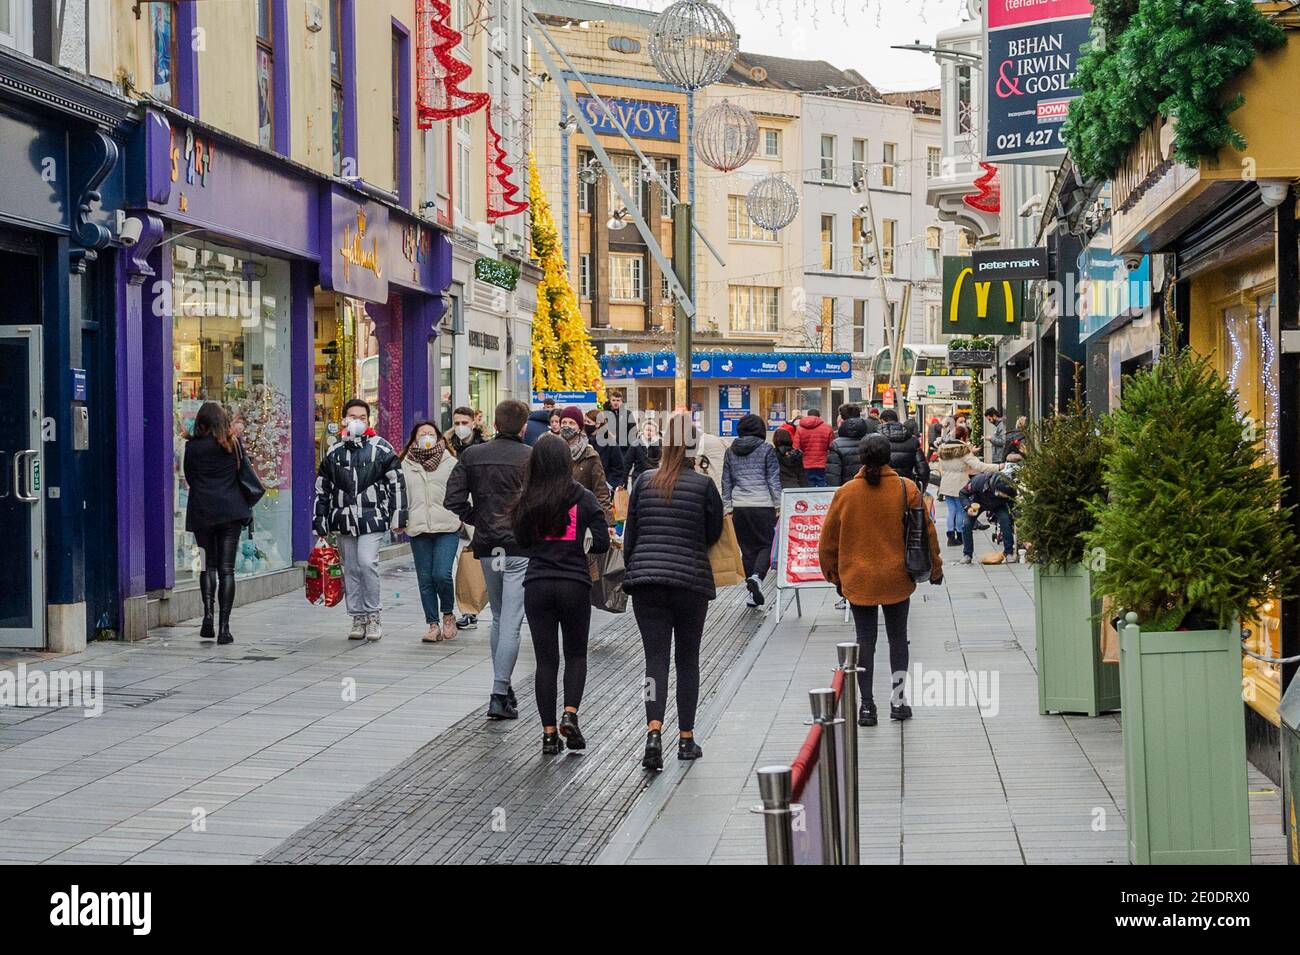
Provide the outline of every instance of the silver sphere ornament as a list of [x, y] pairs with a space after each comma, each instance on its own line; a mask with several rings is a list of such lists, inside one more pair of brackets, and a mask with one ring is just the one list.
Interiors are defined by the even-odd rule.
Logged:
[[722, 172], [730, 172], [743, 166], [756, 154], [759, 143], [759, 128], [753, 113], [744, 107], [724, 100], [706, 109], [695, 127], [694, 134], [696, 152], [707, 165]]
[[773, 232], [781, 230], [793, 221], [799, 209], [799, 195], [796, 189], [781, 175], [770, 175], [761, 179], [752, 187], [747, 196], [747, 206], [750, 219], [761, 228]]
[[717, 6], [705, 0], [680, 0], [668, 7], [655, 18], [648, 39], [648, 52], [657, 70], [667, 81], [687, 90], [696, 90], [717, 82], [731, 66], [738, 52], [739, 37], [732, 22]]

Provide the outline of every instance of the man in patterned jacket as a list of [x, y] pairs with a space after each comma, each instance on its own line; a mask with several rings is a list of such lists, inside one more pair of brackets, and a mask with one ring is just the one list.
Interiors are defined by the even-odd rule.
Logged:
[[352, 399], [344, 406], [343, 439], [332, 446], [320, 462], [316, 486], [313, 527], [318, 536], [337, 534], [344, 574], [345, 601], [353, 624], [348, 639], [377, 641], [382, 637], [379, 551], [386, 532], [407, 524], [405, 488], [400, 462], [392, 446], [369, 426], [369, 405], [361, 399]]

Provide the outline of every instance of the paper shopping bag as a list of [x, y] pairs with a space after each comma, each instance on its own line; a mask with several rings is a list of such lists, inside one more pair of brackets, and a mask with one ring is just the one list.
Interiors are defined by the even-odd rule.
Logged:
[[716, 587], [727, 587], [742, 583], [745, 579], [741, 554], [731, 515], [727, 514], [724, 518], [722, 533], [717, 542], [709, 548], [709, 557]]
[[474, 557], [471, 549], [466, 548], [461, 551], [458, 561], [455, 582], [455, 596], [457, 604], [463, 613], [480, 614], [489, 602], [487, 588], [481, 565], [478, 559]]

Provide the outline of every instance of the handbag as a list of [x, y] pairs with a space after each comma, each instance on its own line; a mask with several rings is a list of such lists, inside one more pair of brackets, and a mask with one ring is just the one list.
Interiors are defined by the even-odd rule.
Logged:
[[741, 554], [731, 514], [726, 514], [723, 519], [723, 528], [719, 540], [709, 547], [708, 554], [713, 573], [715, 587], [724, 587], [733, 586], [744, 582], [745, 576]]
[[241, 493], [251, 510], [265, 494], [266, 490], [241, 443], [239, 447], [239, 458], [237, 474], [237, 481]]
[[594, 607], [614, 613], [625, 613], [629, 597], [623, 588], [626, 568], [622, 545], [613, 542], [607, 551], [593, 557], [596, 567], [596, 572], [590, 594], [590, 603]]
[[904, 540], [904, 553], [906, 569], [913, 582], [922, 582], [930, 579], [932, 572], [932, 561], [928, 544], [927, 523], [928, 517], [924, 506], [910, 506], [906, 480], [900, 476], [900, 483], [903, 494]]

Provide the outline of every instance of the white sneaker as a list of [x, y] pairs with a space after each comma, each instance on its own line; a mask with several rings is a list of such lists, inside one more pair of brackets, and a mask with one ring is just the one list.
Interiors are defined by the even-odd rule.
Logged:
[[1013, 552], [1014, 553], [1007, 554], [1005, 557], [1004, 563], [1009, 564], [1014, 564], [1019, 562], [1019, 557], [1017, 553]]
[[365, 623], [364, 632], [365, 639], [370, 642], [376, 642], [380, 640], [382, 636], [382, 629], [380, 623], [380, 619], [378, 614], [371, 614]]
[[973, 563], [973, 558], [969, 555], [963, 555], [959, 563], [965, 565], [969, 565]]
[[360, 640], [365, 637], [366, 625], [367, 619], [365, 615], [353, 615], [352, 620], [352, 627], [348, 635], [348, 640]]
[[752, 595], [746, 598], [745, 605], [750, 608], [756, 608], [760, 606], [760, 604], [754, 600]]
[[839, 610], [843, 610], [847, 608], [847, 598], [839, 598], [834, 605], [834, 609]]

